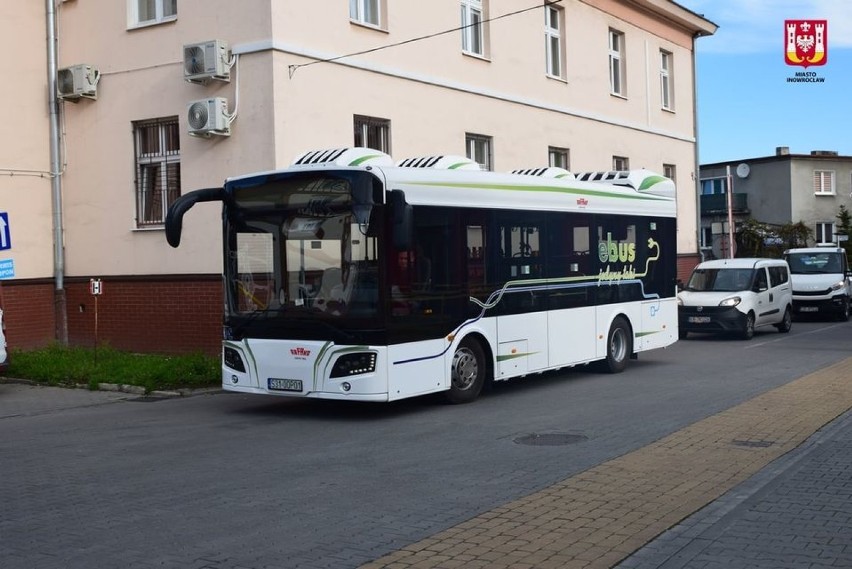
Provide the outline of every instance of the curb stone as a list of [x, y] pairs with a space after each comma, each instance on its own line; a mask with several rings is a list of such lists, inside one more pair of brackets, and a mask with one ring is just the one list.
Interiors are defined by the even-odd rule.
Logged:
[[222, 389], [218, 387], [198, 388], [180, 388], [173, 390], [155, 390], [147, 394], [144, 387], [128, 384], [106, 383], [98, 383], [96, 389], [92, 389], [89, 384], [63, 385], [49, 385], [42, 382], [31, 380], [0, 376], [0, 383], [20, 384], [33, 386], [67, 388], [74, 389], [83, 389], [95, 391], [120, 392], [136, 395], [160, 398], [168, 398], [189, 397], [197, 395], [213, 394], [222, 393]]

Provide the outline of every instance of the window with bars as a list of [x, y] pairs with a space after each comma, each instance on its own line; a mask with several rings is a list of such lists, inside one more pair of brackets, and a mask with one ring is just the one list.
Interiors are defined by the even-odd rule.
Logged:
[[570, 170], [570, 156], [569, 149], [557, 147], [549, 147], [548, 152], [548, 162], [549, 166], [554, 167], [562, 168], [566, 170]]
[[815, 226], [815, 239], [817, 244], [826, 243], [834, 243], [834, 223], [830, 222], [818, 222]]
[[661, 104], [663, 109], [673, 111], [674, 107], [673, 78], [673, 54], [664, 50], [660, 50], [660, 71], [661, 93]]
[[136, 228], [156, 227], [162, 226], [169, 206], [179, 197], [181, 192], [180, 171], [180, 146], [178, 116], [166, 118], [133, 122], [136, 169], [135, 191], [136, 195]]
[[493, 170], [492, 145], [492, 137], [478, 134], [466, 134], [466, 154], [468, 158], [476, 162], [485, 170]]
[[609, 29], [609, 72], [610, 78], [611, 94], [622, 96], [626, 96], [625, 73], [625, 61], [624, 34], [614, 29]]
[[547, 6], [545, 10], [545, 30], [547, 75], [558, 78], [564, 78], [563, 63], [563, 49], [562, 30], [564, 26], [562, 22], [563, 14], [563, 9], [552, 6]]
[[668, 178], [672, 180], [676, 180], [676, 166], [672, 164], [663, 164], [663, 175]]
[[128, 4], [128, 27], [132, 27], [145, 26], [175, 20], [177, 16], [177, 0], [127, 0]]
[[618, 171], [624, 171], [629, 170], [629, 160], [627, 157], [617, 156], [613, 156], [612, 162], [613, 166], [613, 170]]
[[358, 23], [376, 27], [382, 27], [383, 25], [381, 14], [383, 6], [384, 0], [350, 0], [349, 4], [350, 16], [351, 20]]
[[386, 119], [356, 115], [354, 118], [354, 145], [357, 147], [366, 147], [381, 151], [387, 154], [391, 154], [390, 139], [390, 121]]
[[487, 0], [461, 0], [461, 7], [462, 47], [464, 53], [485, 57], [485, 30], [483, 22], [487, 6]]
[[828, 171], [814, 170], [814, 193], [816, 194], [835, 195], [834, 175], [834, 171]]

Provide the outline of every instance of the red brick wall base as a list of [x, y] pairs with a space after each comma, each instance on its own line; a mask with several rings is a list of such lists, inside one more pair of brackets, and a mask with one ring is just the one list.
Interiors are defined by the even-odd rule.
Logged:
[[[201, 351], [213, 355], [219, 353], [222, 331], [222, 313], [223, 301], [221, 277], [217, 275], [102, 277], [102, 294], [96, 298], [90, 294], [89, 278], [66, 278], [65, 285], [69, 344], [73, 346], [94, 346], [96, 342], [95, 322], [97, 313], [97, 342], [122, 350], [147, 353], [181, 354]], [[7, 342], [11, 348], [29, 349], [48, 345], [56, 340], [53, 282], [8, 281], [1, 286], [7, 327]]]

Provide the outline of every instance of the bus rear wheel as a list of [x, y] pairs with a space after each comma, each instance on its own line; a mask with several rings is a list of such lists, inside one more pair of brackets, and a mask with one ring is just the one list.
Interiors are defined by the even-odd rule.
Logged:
[[484, 354], [481, 345], [473, 339], [465, 339], [460, 343], [453, 356], [451, 367], [451, 382], [450, 389], [446, 393], [447, 400], [452, 404], [468, 403], [476, 399], [481, 392], [485, 381], [486, 367]]
[[607, 337], [607, 354], [605, 362], [605, 369], [611, 373], [619, 373], [625, 370], [632, 351], [632, 335], [627, 321], [622, 317], [616, 317], [612, 324]]

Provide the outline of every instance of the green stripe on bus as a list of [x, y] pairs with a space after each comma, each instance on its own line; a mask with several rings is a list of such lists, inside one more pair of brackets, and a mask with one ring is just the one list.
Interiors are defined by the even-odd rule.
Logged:
[[645, 178], [640, 185], [639, 190], [645, 190], [658, 183], [666, 180], [666, 178], [662, 176], [650, 176]]
[[380, 157], [380, 153], [375, 155], [368, 155], [360, 157], [349, 164], [349, 166], [358, 166], [365, 161], [370, 159]]
[[522, 353], [506, 355], [498, 355], [496, 359], [500, 362], [536, 354], [538, 352], [532, 352], [528, 353]]
[[515, 191], [538, 192], [549, 192], [600, 197], [632, 199], [637, 200], [664, 201], [669, 201], [669, 198], [643, 194], [629, 195], [631, 194], [619, 194], [615, 195], [606, 191], [590, 190], [574, 188], [564, 188], [549, 186], [531, 186], [496, 184], [449, 183], [445, 182], [403, 182], [403, 183], [414, 186], [440, 187], [474, 189], [500, 190]]

